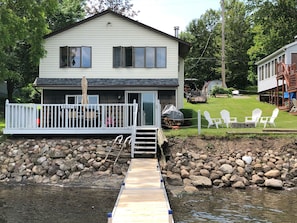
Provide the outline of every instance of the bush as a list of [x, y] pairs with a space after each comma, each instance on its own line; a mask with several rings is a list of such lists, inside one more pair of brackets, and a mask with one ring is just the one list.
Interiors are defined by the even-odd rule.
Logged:
[[230, 95], [232, 94], [232, 90], [235, 90], [232, 88], [224, 88], [219, 86], [215, 86], [213, 90], [212, 88], [211, 95], [214, 96], [217, 94], [225, 94]]
[[40, 93], [35, 89], [34, 88], [32, 84], [28, 84], [28, 85], [22, 88], [15, 93], [14, 97], [14, 101], [18, 102], [19, 103], [39, 103], [40, 101]]

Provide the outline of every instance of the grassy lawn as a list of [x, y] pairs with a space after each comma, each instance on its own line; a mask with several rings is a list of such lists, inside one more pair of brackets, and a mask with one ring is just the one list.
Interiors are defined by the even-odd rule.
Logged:
[[[258, 95], [252, 95], [250, 96], [239, 96], [228, 98], [209, 98], [207, 103], [201, 103], [195, 104], [187, 103], [185, 99], [184, 104], [184, 109], [188, 113], [192, 113], [192, 126], [184, 126], [177, 130], [165, 130], [165, 134], [168, 136], [183, 136], [196, 135], [198, 134], [197, 119], [197, 112], [200, 111], [202, 120], [201, 121], [202, 125], [201, 134], [202, 135], [225, 136], [227, 132], [247, 132], [256, 135], [262, 133], [263, 125], [259, 126], [255, 128], [230, 128], [222, 127], [218, 129], [214, 127], [207, 128], [208, 122], [204, 118], [203, 113], [206, 109], [210, 113], [212, 118], [219, 118], [221, 109], [225, 109], [229, 111], [232, 117], [237, 117], [238, 122], [244, 122], [246, 116], [251, 116], [252, 110], [259, 107], [262, 111], [262, 116], [271, 116], [273, 110], [275, 106], [270, 104], [258, 101]], [[280, 111], [278, 116], [276, 120], [275, 119], [276, 128], [285, 129], [297, 129], [297, 116], [292, 115], [284, 111]]]

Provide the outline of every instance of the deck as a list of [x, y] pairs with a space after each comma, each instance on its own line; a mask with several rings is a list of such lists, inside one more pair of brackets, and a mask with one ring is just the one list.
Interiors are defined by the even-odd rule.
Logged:
[[27, 104], [9, 103], [7, 99], [5, 110], [5, 127], [3, 131], [4, 134], [131, 134], [136, 125], [137, 105], [136, 103], [126, 104], [89, 104], [85, 105], [79, 104]]
[[109, 214], [108, 222], [117, 223], [152, 223], [150, 222], [159, 223], [166, 223], [164, 222], [174, 223], [171, 210], [162, 178], [157, 159], [149, 159], [143, 158], [141, 159], [132, 159], [125, 181], [122, 186], [116, 203], [114, 207], [113, 212]]

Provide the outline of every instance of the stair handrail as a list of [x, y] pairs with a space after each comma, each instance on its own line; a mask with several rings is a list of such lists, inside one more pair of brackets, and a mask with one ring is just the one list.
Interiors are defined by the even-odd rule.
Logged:
[[289, 69], [289, 67], [283, 62], [281, 62], [277, 64], [277, 77], [278, 79], [279, 75], [283, 75], [288, 87], [290, 87], [289, 74], [290, 74]]
[[137, 105], [136, 100], [133, 100], [133, 116], [132, 131], [131, 138], [132, 136], [131, 151], [131, 158], [134, 158], [134, 151], [135, 147], [136, 133], [137, 121], [138, 107], [138, 103]]

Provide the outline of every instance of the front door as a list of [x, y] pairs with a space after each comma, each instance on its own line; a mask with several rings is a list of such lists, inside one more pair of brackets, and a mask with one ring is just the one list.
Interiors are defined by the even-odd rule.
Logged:
[[137, 125], [139, 126], [156, 125], [156, 123], [155, 116], [156, 118], [155, 109], [157, 97], [157, 93], [156, 92], [148, 91], [143, 91], [141, 92], [127, 92], [127, 98], [126, 96], [127, 103], [132, 103], [135, 99], [137, 104], [138, 102], [138, 112]]

